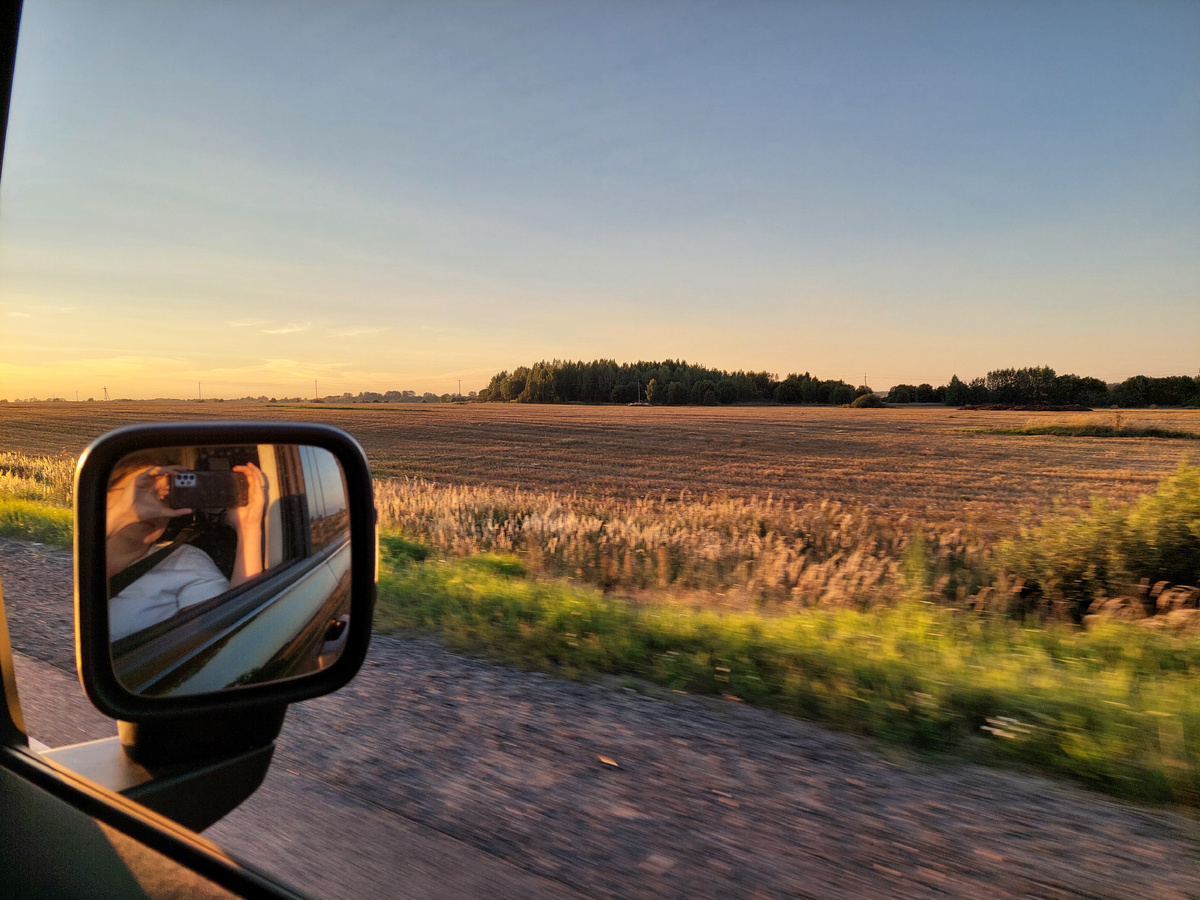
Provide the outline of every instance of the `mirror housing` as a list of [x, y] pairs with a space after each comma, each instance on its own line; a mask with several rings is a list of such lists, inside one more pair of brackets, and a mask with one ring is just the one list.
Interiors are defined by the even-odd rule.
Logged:
[[[377, 539], [372, 480], [365, 455], [356, 441], [344, 432], [328, 426], [296, 423], [224, 422], [131, 426], [108, 433], [91, 444], [78, 461], [75, 483], [75, 594], [77, 662], [81, 681], [90, 702], [107, 715], [139, 726], [149, 734], [157, 725], [274, 708], [329, 693], [347, 683], [359, 669], [369, 645], [375, 597]], [[157, 695], [135, 692], [119, 677], [114, 665], [109, 609], [109, 574], [106, 570], [107, 496], [114, 467], [128, 455], [153, 449], [256, 444], [295, 445], [327, 450], [339, 462], [344, 480], [349, 534], [349, 614], [339, 630], [337, 657], [317, 671], [283, 679], [206, 692]]]

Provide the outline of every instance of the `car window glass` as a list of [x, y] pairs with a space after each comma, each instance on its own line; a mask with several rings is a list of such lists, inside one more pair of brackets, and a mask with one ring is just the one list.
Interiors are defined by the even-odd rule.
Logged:
[[336, 537], [344, 532], [347, 505], [344, 478], [336, 458], [328, 451], [315, 447], [301, 447], [301, 459], [304, 472], [314, 552], [328, 546]]

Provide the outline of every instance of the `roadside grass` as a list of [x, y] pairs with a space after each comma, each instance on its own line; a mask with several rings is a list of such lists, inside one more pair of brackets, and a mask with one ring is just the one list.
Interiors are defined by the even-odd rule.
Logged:
[[22, 453], [17, 451], [0, 451], [0, 498], [7, 498], [38, 501], [56, 506], [71, 507], [76, 458], [63, 454], [52, 456]]
[[0, 537], [14, 538], [51, 544], [62, 547], [68, 547], [72, 544], [73, 521], [73, 511], [37, 501], [0, 497]]
[[42, 456], [11, 451], [0, 451], [0, 537], [37, 541], [67, 548], [72, 543], [73, 519], [71, 507], [75, 458], [67, 455]]
[[676, 691], [727, 696], [918, 750], [943, 752], [987, 763], [1023, 764], [1079, 780], [1114, 795], [1146, 802], [1173, 802], [1200, 807], [1200, 636], [1112, 621], [1097, 622], [1085, 629], [1064, 624], [1035, 627], [909, 600], [896, 607], [869, 610], [815, 609], [775, 616], [695, 611], [676, 605], [642, 605], [565, 582], [531, 580], [517, 556], [483, 554], [464, 560], [419, 559], [420, 553], [389, 550], [386, 539], [375, 625], [382, 632], [433, 630], [452, 647], [525, 668], [576, 678], [607, 674], [633, 676]]

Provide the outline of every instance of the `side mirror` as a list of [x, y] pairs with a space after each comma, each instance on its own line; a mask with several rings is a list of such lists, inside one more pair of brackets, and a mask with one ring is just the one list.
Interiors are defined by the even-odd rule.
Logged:
[[349, 681], [361, 665], [369, 643], [375, 594], [376, 530], [371, 476], [362, 448], [344, 432], [326, 426], [276, 423], [211, 423], [138, 426], [113, 431], [94, 442], [79, 459], [75, 487], [75, 585], [77, 656], [81, 680], [88, 697], [102, 712], [145, 729], [150, 723], [261, 710], [328, 693]]

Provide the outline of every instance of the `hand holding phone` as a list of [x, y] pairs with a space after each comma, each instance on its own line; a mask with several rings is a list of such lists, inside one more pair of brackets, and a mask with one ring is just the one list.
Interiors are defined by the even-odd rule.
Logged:
[[204, 471], [184, 470], [170, 473], [167, 505], [174, 509], [228, 509], [246, 506], [249, 499], [249, 486], [247, 478], [243, 473], [235, 471]]

